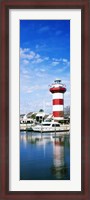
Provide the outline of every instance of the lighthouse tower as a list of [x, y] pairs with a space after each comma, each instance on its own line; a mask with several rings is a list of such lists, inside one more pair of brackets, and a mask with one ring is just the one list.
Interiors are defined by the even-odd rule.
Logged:
[[52, 99], [53, 109], [53, 116], [55, 120], [62, 120], [64, 117], [64, 94], [66, 91], [66, 86], [63, 84], [62, 84], [60, 79], [56, 79], [52, 85], [51, 84], [49, 91], [50, 89], [50, 91], [53, 95], [53, 101]]

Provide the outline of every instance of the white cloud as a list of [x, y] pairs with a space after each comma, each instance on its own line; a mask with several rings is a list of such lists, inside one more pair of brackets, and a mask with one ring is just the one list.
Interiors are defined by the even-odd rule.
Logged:
[[63, 59], [59, 58], [61, 59], [56, 58], [52, 58], [53, 61], [59, 62]]
[[49, 26], [45, 26], [41, 27], [38, 31], [40, 33], [47, 32], [49, 30]]
[[52, 64], [52, 66], [55, 66], [59, 64], [59, 62], [57, 61], [53, 61]]
[[47, 92], [48, 88], [48, 85], [46, 84], [41, 84], [43, 85], [37, 84], [35, 85], [28, 86], [30, 85], [28, 85], [23, 87], [23, 91], [26, 93], [31, 93], [35, 91], [35, 92], [39, 90], [42, 91], [42, 90], [46, 90]]
[[30, 79], [30, 76], [28, 74], [24, 74], [23, 77], [23, 78], [27, 80], [28, 79]]
[[30, 89], [32, 88], [28, 89], [27, 89], [26, 93], [31, 93], [34, 92]]
[[35, 64], [41, 63], [45, 61], [49, 62], [47, 61], [51, 62], [52, 67], [53, 66], [56, 66], [60, 63], [64, 65], [70, 66], [69, 65], [69, 61], [65, 58], [51, 58], [50, 60], [49, 56], [44, 57], [43, 55], [43, 57], [39, 54], [38, 54], [30, 49], [28, 48], [26, 48], [22, 49], [21, 47], [20, 52], [20, 57], [23, 63], [23, 64], [27, 65], [25, 64], [29, 64], [30, 61], [32, 63]]
[[64, 58], [61, 60], [66, 63], [68, 62], [68, 60]]
[[27, 58], [31, 60], [32, 59], [35, 57], [35, 52], [31, 51], [30, 50], [30, 54], [27, 55]]
[[67, 64], [69, 63], [68, 59], [62, 58], [52, 58], [52, 61], [59, 62], [61, 62]]
[[29, 50], [31, 49], [20, 49], [20, 58], [22, 59], [23, 63], [24, 64], [28, 64], [30, 60], [32, 63], [40, 63], [44, 61], [44, 60], [40, 55], [35, 53], [36, 52]]
[[29, 61], [27, 60], [23, 60], [23, 64], [27, 65], [28, 63], [29, 65]]
[[22, 72], [22, 74], [28, 74], [28, 72], [25, 68]]
[[43, 59], [39, 58], [34, 60], [33, 59], [32, 63], [39, 63], [43, 62]]
[[22, 48], [24, 49], [20, 48], [20, 54], [22, 54], [30, 51], [30, 48]]
[[62, 60], [64, 64], [66, 64], [68, 67], [70, 64], [70, 63], [67, 59], [63, 58]]
[[40, 58], [40, 55], [38, 54], [37, 53], [35, 57], [36, 59]]
[[71, 63], [67, 60], [69, 59], [61, 58], [52, 58], [52, 66], [57, 66], [55, 65], [61, 64], [63, 66], [61, 70], [61, 68], [58, 70], [62, 71], [65, 71], [70, 64]]
[[43, 69], [40, 69], [41, 72], [45, 72], [46, 70], [42, 68]]
[[49, 57], [45, 57], [44, 60], [49, 60]]

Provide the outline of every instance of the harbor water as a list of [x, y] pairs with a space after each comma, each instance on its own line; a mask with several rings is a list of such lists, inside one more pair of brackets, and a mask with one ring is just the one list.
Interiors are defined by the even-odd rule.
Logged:
[[20, 180], [70, 180], [70, 135], [66, 133], [61, 134], [59, 133], [41, 133], [29, 132], [21, 131], [20, 134]]

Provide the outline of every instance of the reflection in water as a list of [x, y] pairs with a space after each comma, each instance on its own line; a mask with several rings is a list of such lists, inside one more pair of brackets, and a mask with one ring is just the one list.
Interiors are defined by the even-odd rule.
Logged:
[[61, 136], [62, 135], [55, 136], [55, 134], [48, 133], [44, 134], [31, 132], [30, 133], [22, 132], [20, 134], [20, 142], [21, 140], [20, 147], [20, 179], [25, 180], [58, 180], [56, 179], [63, 180], [69, 180], [70, 178], [70, 152], [69, 135]]
[[55, 139], [53, 147], [53, 165], [51, 169], [52, 169], [52, 173], [58, 178], [56, 179], [63, 179], [65, 175], [67, 172], [67, 165], [66, 167], [65, 162], [64, 157], [65, 159], [64, 152], [64, 147], [65, 149], [64, 142], [65, 138], [62, 136], [63, 137], [55, 138]]

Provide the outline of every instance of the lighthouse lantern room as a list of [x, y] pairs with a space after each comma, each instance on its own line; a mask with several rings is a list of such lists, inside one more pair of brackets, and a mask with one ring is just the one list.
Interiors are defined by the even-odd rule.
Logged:
[[49, 91], [50, 89], [50, 91], [53, 95], [52, 103], [53, 105], [53, 116], [54, 120], [60, 120], [64, 119], [64, 94], [66, 91], [66, 86], [63, 84], [62, 84], [60, 79], [56, 79], [52, 85], [51, 84]]

